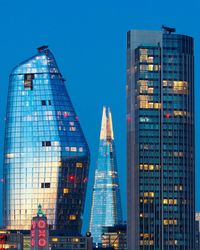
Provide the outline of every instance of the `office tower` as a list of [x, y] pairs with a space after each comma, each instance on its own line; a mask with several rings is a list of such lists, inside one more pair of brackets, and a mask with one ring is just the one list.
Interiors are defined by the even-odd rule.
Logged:
[[119, 188], [117, 166], [116, 155], [113, 129], [111, 112], [109, 108], [106, 111], [106, 107], [103, 107], [102, 121], [101, 125], [100, 138], [98, 158], [97, 164], [95, 172], [95, 178], [93, 190], [92, 204], [90, 222], [90, 231], [92, 234], [93, 242], [97, 244], [101, 243], [101, 237], [103, 226], [114, 226], [115, 224], [119, 224], [122, 220], [121, 203], [120, 192]]
[[128, 250], [148, 249], [167, 250], [171, 249], [194, 250], [195, 223], [194, 216], [194, 169], [194, 154], [195, 150], [194, 139], [194, 55], [193, 38], [185, 35], [176, 34], [174, 28], [163, 27], [163, 31], [130, 30], [127, 34], [127, 212]]
[[32, 218], [36, 213], [38, 204], [42, 205], [44, 211], [47, 216], [50, 229], [64, 230], [66, 234], [73, 234], [80, 233], [82, 221], [81, 219], [83, 211], [84, 205], [87, 182], [89, 162], [89, 150], [78, 119], [66, 89], [63, 78], [58, 68], [53, 55], [46, 45], [37, 49], [39, 50], [37, 54], [14, 68], [10, 76], [6, 118], [5, 143], [4, 168], [4, 194], [3, 217], [4, 226], [8, 229], [17, 230], [22, 230], [30, 229], [30, 222]]

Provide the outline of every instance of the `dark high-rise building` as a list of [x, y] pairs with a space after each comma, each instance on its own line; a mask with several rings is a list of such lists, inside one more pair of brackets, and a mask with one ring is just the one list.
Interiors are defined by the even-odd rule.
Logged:
[[10, 75], [6, 119], [5, 142], [4, 169], [4, 194], [3, 217], [4, 226], [8, 229], [15, 230], [29, 230], [32, 217], [36, 214], [38, 204], [42, 205], [44, 211], [47, 216], [50, 229], [64, 230], [66, 234], [75, 234], [81, 232], [82, 218], [86, 191], [89, 162], [89, 149], [81, 128], [80, 124], [65, 86], [63, 77], [58, 68], [53, 55], [46, 45], [38, 49], [38, 53], [34, 56], [15, 67]]
[[99, 151], [97, 165], [95, 172], [95, 179], [93, 191], [92, 206], [91, 210], [90, 225], [90, 229], [93, 238], [93, 242], [97, 244], [101, 243], [101, 239], [102, 231], [104, 226], [113, 226], [122, 222], [121, 202], [119, 186], [116, 156], [112, 119], [110, 109], [106, 110], [106, 106], [103, 109], [101, 129], [100, 136]]
[[164, 250], [174, 249], [181, 250], [194, 250], [195, 238], [194, 175], [194, 154], [195, 150], [194, 139], [194, 53], [193, 38], [185, 35], [176, 34], [174, 29], [163, 27], [163, 31], [130, 30], [127, 34], [127, 198], [128, 250], [135, 250], [141, 249]]

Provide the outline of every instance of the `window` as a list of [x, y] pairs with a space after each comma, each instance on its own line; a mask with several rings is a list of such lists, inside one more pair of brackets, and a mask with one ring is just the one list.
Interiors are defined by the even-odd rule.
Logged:
[[32, 90], [33, 88], [33, 84], [34, 74], [24, 74], [24, 89], [28, 90]]
[[76, 127], [69, 127], [69, 131], [73, 131], [72, 132], [76, 131]]
[[71, 147], [70, 150], [72, 152], [77, 152], [77, 148], [75, 147]]
[[64, 188], [63, 191], [64, 195], [65, 194], [69, 193], [69, 189], [68, 188]]
[[41, 188], [50, 188], [50, 183], [41, 183]]
[[46, 106], [47, 104], [51, 106], [51, 100], [45, 101], [47, 100], [41, 100], [41, 102], [42, 106]]
[[69, 218], [69, 220], [76, 220], [76, 215], [70, 215]]
[[164, 225], [177, 225], [177, 220], [176, 219], [172, 220], [174, 219], [164, 219], [163, 223], [164, 221]]
[[51, 141], [42, 141], [42, 145], [43, 147], [47, 146], [51, 146]]
[[46, 101], [44, 100], [41, 101], [42, 106], [46, 106]]
[[77, 168], [82, 168], [83, 167], [81, 162], [77, 162], [76, 165]]

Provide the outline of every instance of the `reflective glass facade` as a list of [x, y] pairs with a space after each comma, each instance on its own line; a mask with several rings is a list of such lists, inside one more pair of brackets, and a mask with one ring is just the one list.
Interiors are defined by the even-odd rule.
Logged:
[[101, 238], [102, 230], [104, 226], [114, 226], [115, 224], [119, 224], [122, 220], [121, 203], [120, 192], [119, 188], [117, 167], [115, 146], [114, 141], [114, 136], [113, 132], [111, 112], [108, 107], [108, 112], [106, 112], [106, 107], [103, 108], [102, 122], [100, 136], [99, 152], [98, 157], [97, 166], [95, 172], [95, 181], [93, 190], [92, 205], [90, 223], [90, 231], [92, 234], [94, 244], [95, 243], [101, 243]]
[[78, 119], [66, 89], [63, 78], [58, 68], [54, 57], [46, 45], [38, 49], [36, 55], [15, 67], [10, 76], [8, 96], [6, 122], [5, 139], [4, 176], [4, 199], [3, 216], [4, 226], [8, 229], [30, 229], [31, 218], [36, 214], [38, 204], [41, 204], [48, 219], [48, 223], [52, 229], [61, 229], [68, 233], [80, 233], [82, 221], [81, 218], [83, 212], [87, 182], [89, 162], [89, 150]]
[[165, 250], [175, 249], [194, 250], [194, 202], [194, 97], [194, 63], [193, 38], [184, 35], [172, 34], [166, 31], [145, 31], [133, 30], [128, 32], [127, 39], [127, 170], [128, 194], [127, 198], [128, 216], [127, 220], [128, 226], [128, 250], [142, 249]]

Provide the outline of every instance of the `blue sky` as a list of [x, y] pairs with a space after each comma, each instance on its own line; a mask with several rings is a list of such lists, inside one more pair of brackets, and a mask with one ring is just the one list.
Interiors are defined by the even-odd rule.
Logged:
[[[88, 226], [91, 201], [91, 192], [98, 149], [100, 123], [103, 105], [109, 105], [112, 111], [116, 144], [124, 218], [126, 211], [126, 148], [125, 113], [126, 105], [125, 94], [126, 72], [126, 32], [130, 29], [160, 29], [162, 24], [169, 26], [176, 27], [178, 33], [190, 35], [195, 38], [196, 98], [196, 183], [198, 187], [200, 155], [198, 155], [200, 140], [199, 117], [200, 93], [198, 87], [200, 79], [200, 29], [198, 23], [200, 4], [198, 0], [166, 1], [156, 0], [152, 1], [146, 0], [141, 1], [127, 0], [122, 1], [104, 0], [99, 1], [95, 0], [88, 1], [50, 0], [0, 0], [0, 48], [1, 52], [0, 63], [0, 129], [0, 141], [1, 167], [2, 165], [5, 109], [9, 74], [14, 66], [35, 53], [38, 46], [47, 44], [54, 54], [60, 69], [66, 81], [67, 88], [80, 120], [83, 129], [91, 150], [91, 159], [90, 174], [84, 221], [84, 232]], [[196, 209], [200, 210], [199, 190], [196, 194]]]

